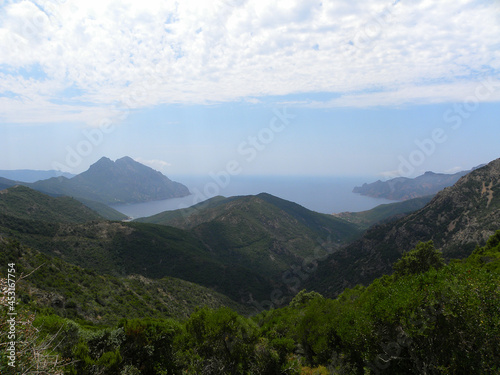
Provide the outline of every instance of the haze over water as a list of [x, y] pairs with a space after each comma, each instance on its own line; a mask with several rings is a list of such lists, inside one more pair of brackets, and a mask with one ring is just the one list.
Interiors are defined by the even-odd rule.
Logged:
[[198, 177], [192, 176], [177, 176], [170, 179], [185, 184], [190, 190], [192, 195], [180, 198], [134, 204], [118, 205], [112, 206], [117, 210], [133, 218], [149, 216], [165, 211], [189, 207], [213, 196], [220, 195], [227, 197], [242, 195], [254, 195], [265, 192], [286, 200], [294, 202], [314, 211], [329, 214], [347, 211], [357, 212], [370, 209], [378, 205], [393, 202], [385, 199], [366, 197], [351, 192], [353, 188], [367, 182], [373, 182], [373, 177], [321, 177], [299, 176], [232, 176], [230, 180], [217, 183], [209, 176]]

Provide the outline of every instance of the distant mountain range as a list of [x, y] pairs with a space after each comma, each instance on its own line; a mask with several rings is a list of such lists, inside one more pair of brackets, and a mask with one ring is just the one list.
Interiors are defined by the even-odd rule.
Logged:
[[445, 188], [453, 185], [463, 176], [471, 171], [462, 171], [454, 174], [445, 174], [430, 172], [424, 174], [413, 179], [404, 177], [400, 177], [385, 181], [380, 180], [369, 184], [365, 183], [360, 187], [355, 187], [352, 192], [376, 198], [383, 198], [391, 200], [404, 200], [433, 195]]
[[317, 271], [309, 282], [308, 287], [328, 296], [336, 295], [346, 288], [361, 283], [366, 285], [378, 277], [392, 272], [392, 265], [404, 252], [414, 248], [418, 242], [434, 241], [436, 247], [442, 249], [445, 259], [462, 258], [469, 255], [476, 246], [485, 244], [486, 240], [500, 228], [500, 158], [485, 166], [477, 169], [460, 178], [456, 184], [441, 191], [424, 207], [396, 221], [372, 227], [358, 240], [352, 243], [320, 264]]
[[21, 170], [0, 170], [0, 176], [7, 179], [16, 181], [30, 183], [54, 177], [58, 177], [62, 176], [67, 178], [71, 178], [76, 175], [70, 173], [53, 170], [35, 170], [23, 169]]

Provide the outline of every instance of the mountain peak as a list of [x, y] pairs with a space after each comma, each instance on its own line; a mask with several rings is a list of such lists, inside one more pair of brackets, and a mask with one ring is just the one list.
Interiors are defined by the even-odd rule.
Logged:
[[102, 157], [95, 163], [93, 164], [103, 163], [107, 163], [111, 162], [112, 163], [113, 161], [107, 157], [104, 156]]
[[136, 164], [141, 164], [139, 163], [130, 157], [128, 156], [124, 156], [124, 157], [117, 159], [115, 163], [119, 163]]
[[100, 159], [89, 167], [89, 169], [93, 167], [99, 166], [109, 166], [115, 163], [110, 159], [106, 157], [101, 157]]

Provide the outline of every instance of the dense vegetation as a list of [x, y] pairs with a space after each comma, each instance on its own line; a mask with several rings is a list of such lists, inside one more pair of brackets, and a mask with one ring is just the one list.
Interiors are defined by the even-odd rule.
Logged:
[[0, 192], [0, 210], [2, 214], [22, 219], [47, 222], [83, 223], [95, 220], [104, 220], [101, 216], [86, 206], [74, 199], [67, 197], [54, 198], [23, 186], [16, 186]]
[[[30, 324], [39, 330], [36, 342], [40, 345], [51, 340], [56, 349], [51, 350], [50, 345], [34, 348], [49, 358], [58, 355], [64, 365], [60, 370], [72, 374], [334, 374], [496, 374], [500, 369], [500, 230], [482, 248], [478, 247], [466, 260], [455, 260], [446, 265], [441, 255], [430, 242], [420, 244], [413, 250], [404, 254], [394, 266], [394, 274], [376, 280], [367, 287], [359, 286], [345, 290], [337, 299], [327, 299], [314, 292], [300, 292], [286, 307], [262, 312], [251, 317], [244, 317], [226, 307], [216, 309], [200, 308], [183, 320], [159, 318], [128, 318], [107, 326], [94, 326], [52, 314], [39, 314], [25, 329], [30, 331]], [[22, 357], [18, 365], [29, 367], [34, 359]], [[0, 364], [3, 373], [9, 374], [4, 355]]]
[[[31, 185], [26, 183], [9, 180], [0, 177], [0, 208], [3, 213], [22, 218], [34, 220], [68, 222], [72, 223], [77, 222], [84, 222], [90, 220], [126, 220], [127, 216], [102, 203], [82, 198], [73, 199], [68, 196], [62, 196], [60, 192], [52, 194], [54, 197], [36, 191], [23, 185]], [[53, 179], [67, 179], [63, 177]]]
[[234, 298], [269, 300], [273, 290], [281, 289], [280, 293], [290, 296], [298, 292], [292, 273], [305, 271], [309, 267], [314, 267], [316, 262], [335, 251], [341, 246], [360, 236], [362, 232], [359, 226], [333, 216], [313, 212], [295, 203], [275, 197], [269, 194], [262, 194], [227, 198], [217, 197], [186, 209], [166, 212], [147, 218], [143, 218], [136, 221], [160, 224], [164, 226], [173, 226], [187, 231], [209, 248], [212, 254], [232, 266], [224, 272], [229, 272], [236, 267], [252, 271], [265, 279], [272, 280], [267, 285], [261, 282], [257, 286], [256, 279], [245, 277], [243, 284], [239, 283], [239, 295], [230, 294]]
[[[340, 219], [310, 211], [296, 204], [266, 194], [211, 201], [205, 206], [192, 209], [184, 224], [178, 227], [134, 222], [130, 223], [105, 221], [94, 213], [93, 217], [88, 215], [89, 209], [71, 198], [53, 198], [24, 187], [17, 187], [5, 191], [0, 197], [0, 204], [7, 208], [0, 213], [0, 232], [48, 255], [59, 257], [68, 262], [99, 273], [115, 276], [138, 274], [150, 278], [176, 277], [214, 289], [228, 296], [237, 302], [250, 299], [259, 300], [267, 299], [278, 284], [286, 289], [288, 285], [283, 284], [282, 275], [293, 267], [300, 267], [306, 258], [316, 260], [318, 251], [324, 242], [335, 248], [361, 233], [357, 226]], [[173, 212], [183, 219], [185, 213]], [[297, 292], [285, 291], [290, 297]]]
[[151, 279], [138, 275], [130, 275], [126, 277], [119, 277], [103, 274], [68, 263], [56, 257], [46, 255], [36, 250], [23, 246], [19, 242], [0, 238], [0, 259], [7, 263], [15, 263], [17, 274], [31, 275], [18, 284], [17, 296], [25, 305], [30, 306], [33, 310], [44, 314], [53, 313], [70, 318], [78, 322], [85, 321], [95, 324], [114, 324], [120, 319], [126, 317], [132, 318], [145, 317], [157, 318], [168, 317], [179, 319], [187, 317], [199, 306], [207, 306], [213, 308], [228, 306], [239, 312], [248, 314], [251, 310], [212, 290], [190, 282], [170, 277], [158, 279]]

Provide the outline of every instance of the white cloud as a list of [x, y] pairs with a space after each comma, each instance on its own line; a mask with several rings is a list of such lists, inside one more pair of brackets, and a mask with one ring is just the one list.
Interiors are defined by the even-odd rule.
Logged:
[[[348, 94], [342, 96], [325, 102], [308, 102], [296, 103], [299, 105], [313, 107], [358, 107], [381, 106], [390, 106], [410, 104], [443, 103], [441, 102], [465, 102], [469, 100], [480, 102], [496, 102], [500, 101], [500, 79], [493, 80], [489, 79], [480, 79], [477, 81], [458, 81], [444, 84], [408, 85], [396, 87], [392, 90], [377, 92], [364, 92]], [[487, 86], [483, 82], [488, 82]]]
[[401, 177], [401, 172], [397, 170], [394, 170], [390, 171], [384, 171], [379, 173], [383, 181], [396, 178]]
[[[213, 101], [256, 100], [261, 96], [313, 92], [331, 92], [341, 94], [340, 98], [326, 103], [309, 103], [314, 106], [348, 106], [397, 105], [403, 103], [429, 103], [462, 100], [469, 95], [480, 76], [500, 77], [500, 51], [498, 39], [500, 28], [498, 4], [466, 0], [396, 2], [381, 0], [365, 3], [344, 0], [332, 1], [293, 0], [278, 3], [261, 0], [222, 0], [210, 2], [190, 0], [159, 2], [154, 0], [36, 1], [8, 2], [0, 12], [0, 44], [7, 47], [0, 51], [0, 98], [7, 92], [15, 93], [0, 108], [0, 116], [4, 121], [15, 122], [37, 121], [34, 114], [39, 112], [38, 121], [90, 121], [93, 114], [88, 105], [103, 108], [121, 101], [133, 109], [165, 103], [204, 103]], [[75, 105], [74, 98], [65, 102], [64, 89], [75, 86], [82, 92], [79, 100], [86, 105]], [[36, 65], [43, 74], [22, 76], [20, 71]], [[500, 100], [498, 92], [487, 101]], [[19, 115], [20, 109], [33, 115]]]
[[159, 171], [163, 171], [165, 170], [172, 165], [171, 163], [161, 160], [155, 159], [151, 160], [147, 160], [139, 157], [140, 158], [135, 158], [134, 160], [140, 163], [148, 166], [154, 169]]
[[466, 170], [465, 168], [458, 166], [451, 168], [444, 171], [445, 174], [453, 174]]

